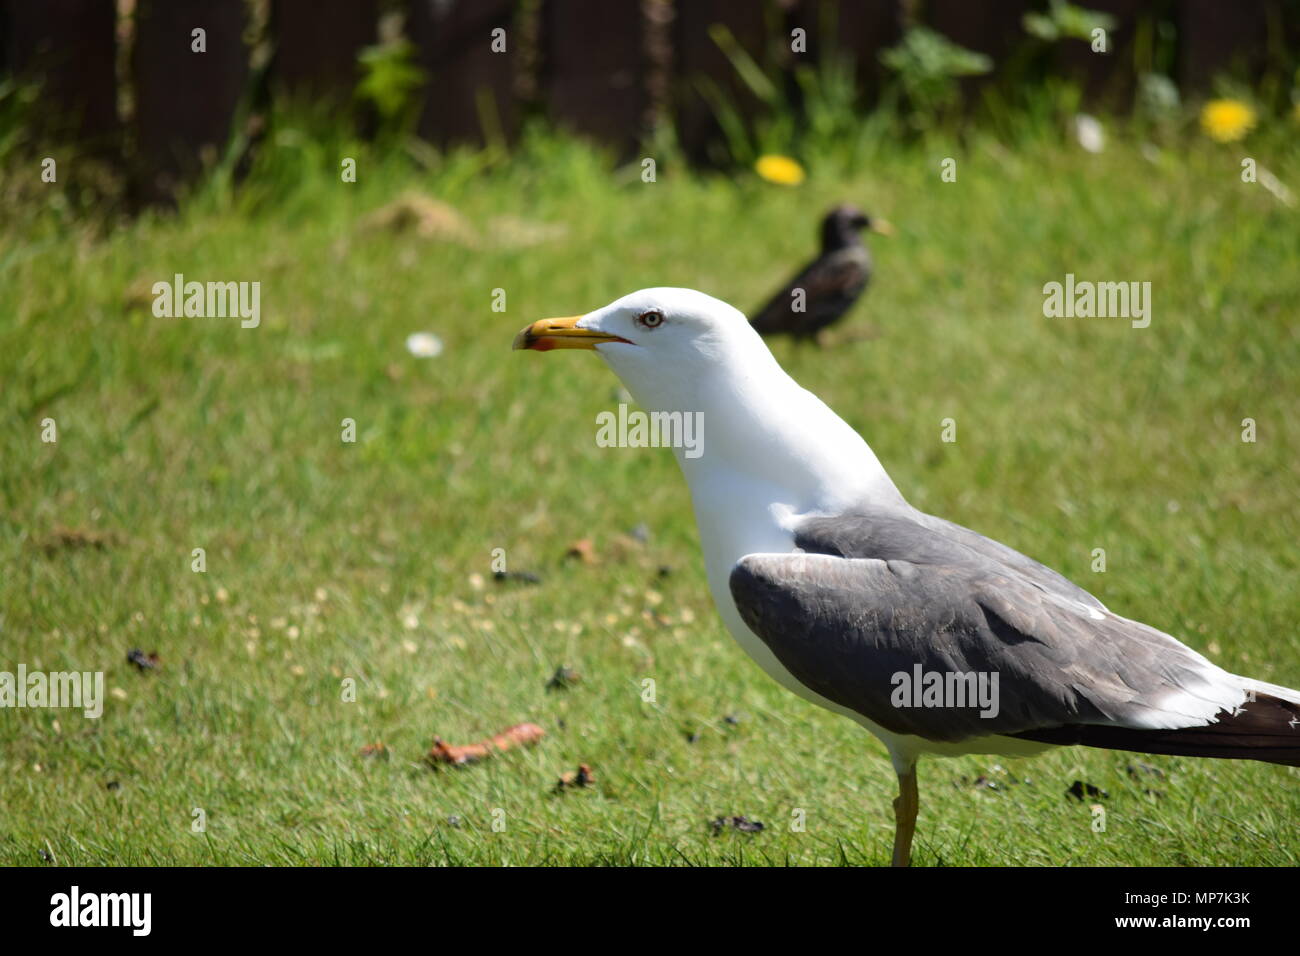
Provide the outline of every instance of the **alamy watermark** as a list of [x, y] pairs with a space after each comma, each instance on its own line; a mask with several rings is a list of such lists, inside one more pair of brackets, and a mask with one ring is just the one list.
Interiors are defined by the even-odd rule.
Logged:
[[196, 317], [209, 318], [239, 317], [241, 328], [257, 328], [260, 324], [260, 281], [232, 281], [186, 282], [182, 273], [177, 273], [171, 283], [161, 281], [154, 283], [151, 289], [154, 296], [153, 315], [160, 318]]
[[703, 454], [703, 438], [704, 424], [702, 412], [660, 411], [648, 413], [638, 410], [629, 410], [626, 404], [620, 403], [617, 414], [612, 411], [602, 411], [596, 415], [597, 430], [596, 441], [598, 447], [669, 447], [682, 448], [686, 458], [695, 459]]
[[1044, 285], [1042, 291], [1044, 296], [1043, 313], [1045, 317], [1090, 318], [1122, 317], [1131, 319], [1132, 328], [1146, 328], [1151, 323], [1151, 281], [1092, 282], [1088, 281], [1076, 281], [1073, 273], [1067, 273], [1064, 283], [1051, 281]]
[[999, 673], [992, 672], [925, 671], [918, 662], [910, 673], [902, 671], [893, 673], [891, 680], [894, 689], [891, 695], [891, 704], [896, 708], [980, 708], [980, 718], [995, 718], [999, 712]]
[[98, 719], [103, 713], [104, 691], [104, 672], [56, 672], [28, 671], [25, 664], [19, 664], [16, 673], [0, 670], [0, 708], [81, 708], [87, 719]]
[[49, 921], [52, 927], [129, 927], [135, 937], [148, 936], [151, 931], [151, 914], [152, 894], [148, 892], [97, 893], [81, 891], [78, 885], [72, 885], [68, 893], [56, 893], [50, 897], [51, 910]]

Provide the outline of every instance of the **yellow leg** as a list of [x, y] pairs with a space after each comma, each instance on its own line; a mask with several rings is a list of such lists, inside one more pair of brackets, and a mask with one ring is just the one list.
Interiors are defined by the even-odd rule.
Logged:
[[910, 865], [911, 847], [919, 806], [916, 768], [914, 764], [907, 772], [898, 774], [899, 784], [899, 795], [894, 801], [896, 824], [892, 863], [896, 867], [905, 867]]

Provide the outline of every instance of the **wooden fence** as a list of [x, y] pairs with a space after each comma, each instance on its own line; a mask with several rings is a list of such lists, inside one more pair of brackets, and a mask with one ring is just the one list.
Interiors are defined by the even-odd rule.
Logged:
[[[673, 122], [689, 154], [704, 157], [718, 134], [716, 120], [700, 89], [705, 77], [744, 112], [756, 104], [709, 32], [721, 23], [771, 76], [834, 51], [851, 56], [865, 104], [878, 94], [883, 78], [878, 53], [898, 41], [905, 22], [923, 23], [1000, 63], [1023, 38], [1022, 14], [1047, 7], [1047, 0], [419, 0], [0, 0], [0, 70], [42, 86], [36, 136], [75, 142], [113, 158], [128, 157], [150, 197], [164, 196], [227, 145], [236, 117], [294, 96], [349, 109], [358, 78], [357, 54], [378, 39], [380, 18], [400, 14], [426, 78], [418, 124], [420, 135], [439, 145], [479, 141], [498, 132], [508, 140], [534, 112], [628, 154], [657, 123]], [[1217, 71], [1232, 68], [1253, 76], [1278, 65], [1295, 47], [1299, 0], [1081, 0], [1083, 6], [1110, 13], [1117, 21], [1109, 54], [1098, 57], [1079, 41], [1062, 42], [1053, 54], [1060, 69], [1075, 72], [1093, 95], [1131, 95], [1138, 40], [1174, 31], [1173, 75], [1186, 92], [1203, 92]], [[790, 33], [799, 27], [807, 31], [807, 52], [791, 52]], [[258, 46], [274, 51], [268, 65], [249, 62]], [[205, 30], [205, 53], [192, 51], [194, 29]], [[505, 52], [492, 50], [493, 30], [505, 30]]]

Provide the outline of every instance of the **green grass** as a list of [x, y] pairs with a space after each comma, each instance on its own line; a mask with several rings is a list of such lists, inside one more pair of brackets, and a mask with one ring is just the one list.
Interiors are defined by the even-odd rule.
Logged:
[[[38, 166], [8, 162], [0, 252], [0, 670], [103, 670], [112, 694], [100, 721], [57, 710], [0, 711], [0, 863], [37, 864], [44, 849], [60, 864], [881, 864], [888, 861], [895, 779], [881, 745], [856, 726], [782, 692], [735, 647], [712, 611], [685, 486], [667, 451], [596, 448], [595, 414], [618, 404], [617, 381], [593, 355], [510, 353], [513, 332], [536, 317], [588, 310], [643, 285], [688, 285], [753, 308], [811, 251], [821, 208], [849, 198], [896, 222], [900, 235], [874, 241], [878, 279], [831, 350], [775, 346], [780, 361], [863, 433], [912, 503], [1016, 546], [1082, 583], [1118, 612], [1165, 628], [1234, 672], [1300, 687], [1300, 636], [1296, 631], [1300, 342], [1297, 214], [1239, 177], [1241, 149], [1177, 144], [1154, 163], [1122, 141], [1091, 157], [1045, 133], [1022, 143], [882, 147], [850, 173], [820, 169], [798, 190], [690, 173], [664, 162], [654, 185], [571, 144], [538, 138], [511, 162], [460, 154], [420, 167], [407, 155], [283, 138], [240, 194], [212, 185], [172, 216], [98, 228], [71, 217], [57, 190], [77, 187], [22, 186]], [[923, 763], [917, 864], [1300, 864], [1300, 776], [1281, 767], [1064, 749], [1029, 762], [977, 757]], [[451, 202], [481, 233], [501, 214], [563, 227], [564, 234], [527, 247], [487, 237], [474, 244], [361, 230], [362, 216], [412, 188]], [[234, 319], [154, 319], [146, 290], [178, 271], [191, 278], [262, 281], [262, 327], [243, 331]], [[1041, 286], [1072, 271], [1081, 279], [1150, 280], [1155, 304], [1148, 330], [1119, 319], [1044, 319]], [[421, 760], [435, 734], [461, 744], [527, 719], [547, 729], [541, 745], [462, 770], [431, 771]], [[489, 573], [493, 548], [545, 579], [541, 587], [496, 584]], [[1283, 146], [1257, 154], [1285, 183], [1300, 184], [1300, 151]], [[555, 778], [584, 761], [597, 773], [595, 788], [555, 795]], [[413, 359], [402, 343], [420, 329], [444, 338], [441, 358]], [[709, 820], [739, 813], [767, 824], [765, 832], [710, 834]], [[162, 654], [162, 670], [141, 675], [124, 658], [133, 646]], [[573, 690], [547, 693], [545, 681], [563, 663], [583, 674]], [[1076, 778], [1107, 790], [1108, 799], [1078, 802], [1064, 795]], [[59, 527], [103, 535], [100, 547], [59, 544]], [[569, 543], [593, 537], [597, 563], [565, 561]], [[360, 156], [358, 184], [337, 181], [339, 155]], [[958, 158], [958, 183], [939, 183], [938, 161]], [[640, 522], [652, 531], [643, 547], [619, 539]], [[1107, 807], [1106, 832], [1092, 832], [1091, 802]], [[57, 420], [58, 444], [41, 444], [40, 421]], [[375, 740], [391, 748], [389, 761], [359, 756]], [[944, 417], [957, 419], [958, 443], [939, 441]], [[1256, 444], [1239, 440], [1244, 417], [1259, 423]], [[341, 419], [356, 419], [357, 443], [340, 441]], [[189, 570], [195, 547], [207, 549], [207, 573]], [[1089, 570], [1095, 547], [1107, 549], [1107, 573]], [[357, 702], [341, 702], [342, 678], [357, 680]], [[191, 833], [193, 807], [207, 812], [206, 834]], [[507, 312], [491, 311], [493, 289], [506, 289]], [[656, 680], [657, 702], [641, 701], [643, 679]], [[806, 810], [806, 831], [790, 831], [793, 809]], [[1141, 761], [1165, 778], [1128, 774]]]

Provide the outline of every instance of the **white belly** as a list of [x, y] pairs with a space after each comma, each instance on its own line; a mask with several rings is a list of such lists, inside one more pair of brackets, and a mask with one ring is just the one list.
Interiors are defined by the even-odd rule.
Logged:
[[709, 586], [717, 609], [727, 629], [751, 658], [777, 683], [805, 699], [862, 723], [883, 740], [897, 736], [811, 690], [795, 678], [761, 639], [749, 629], [741, 617], [730, 592], [729, 579], [732, 568], [745, 555], [756, 553], [792, 553], [795, 546], [790, 524], [801, 516], [791, 510], [772, 505], [775, 488], [759, 486], [733, 476], [715, 495], [707, 484], [699, 482], [692, 486], [693, 502], [704, 555]]

